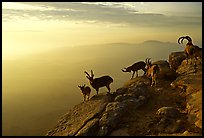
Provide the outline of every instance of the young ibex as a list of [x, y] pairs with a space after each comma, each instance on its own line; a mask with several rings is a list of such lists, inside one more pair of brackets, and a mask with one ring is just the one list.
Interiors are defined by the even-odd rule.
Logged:
[[84, 102], [86, 100], [86, 96], [88, 96], [88, 101], [89, 99], [89, 95], [90, 97], [91, 90], [89, 86], [85, 86], [85, 84], [82, 86], [78, 85], [80, 86], [78, 86], [80, 89], [83, 95], [84, 98]]
[[146, 63], [144, 63], [148, 61], [147, 60], [146, 58], [145, 62], [141, 61], [137, 62], [130, 66], [121, 70], [124, 72], [129, 72], [133, 71], [133, 73], [131, 78], [132, 80], [136, 71], [137, 78], [138, 76], [138, 70], [142, 69], [144, 72], [143, 76], [144, 75], [146, 74], [146, 68], [145, 70]]
[[184, 51], [187, 57], [187, 65], [188, 63], [188, 59], [190, 59], [188, 58], [193, 59], [194, 56], [195, 60], [197, 60], [197, 57], [201, 57], [200, 50], [202, 48], [197, 47], [199, 46], [193, 45], [192, 40], [189, 36], [183, 36], [178, 39], [178, 43], [180, 44], [180, 39], [182, 44], [184, 39], [188, 40], [188, 44], [187, 42], [186, 47]]
[[154, 84], [156, 87], [156, 80], [158, 76], [159, 72], [159, 70], [160, 70], [158, 65], [156, 64], [151, 64], [151, 63], [150, 59], [152, 58], [148, 58], [147, 60], [146, 67], [145, 66], [146, 70], [147, 68], [146, 75], [148, 78], [151, 77], [151, 88]]
[[109, 86], [113, 81], [113, 79], [109, 76], [104, 76], [97, 78], [93, 79], [94, 75], [92, 69], [91, 72], [91, 77], [85, 70], [85, 74], [87, 74], [87, 76], [86, 76], [89, 80], [91, 86], [96, 90], [98, 96], [98, 94], [99, 88], [102, 87], [107, 86], [105, 87], [109, 90], [107, 91], [110, 92], [110, 86]]

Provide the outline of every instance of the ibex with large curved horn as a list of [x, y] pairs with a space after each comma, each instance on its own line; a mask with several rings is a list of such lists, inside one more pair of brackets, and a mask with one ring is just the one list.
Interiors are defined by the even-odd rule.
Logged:
[[188, 65], [188, 61], [189, 57], [191, 59], [194, 57], [197, 61], [197, 57], [201, 57], [200, 50], [202, 48], [197, 47], [199, 46], [193, 45], [192, 40], [189, 36], [183, 36], [178, 39], [178, 43], [180, 44], [180, 39], [182, 44], [184, 39], [188, 40], [188, 44], [187, 42], [186, 47], [184, 51], [187, 57], [187, 63]]
[[113, 79], [109, 76], [104, 76], [97, 78], [94, 79], [93, 77], [94, 77], [93, 71], [91, 69], [91, 77], [85, 70], [85, 74], [87, 74], [87, 76], [86, 76], [89, 80], [91, 86], [96, 90], [98, 96], [98, 94], [99, 88], [102, 87], [106, 86], [106, 87], [110, 93], [110, 85], [113, 81]]
[[146, 70], [145, 67], [147, 62], [147, 58], [145, 61], [146, 62], [141, 61], [137, 62], [130, 66], [121, 70], [124, 72], [129, 72], [133, 71], [133, 73], [131, 78], [132, 80], [136, 71], [136, 75], [138, 78], [138, 70], [142, 69], [144, 72], [143, 76], [144, 75], [146, 74]]
[[146, 68], [145, 66], [146, 70], [147, 68], [146, 75], [148, 78], [151, 77], [151, 86], [155, 85], [156, 87], [156, 80], [158, 76], [160, 70], [158, 65], [156, 64], [151, 64], [151, 60], [150, 62], [151, 58], [147, 58]]

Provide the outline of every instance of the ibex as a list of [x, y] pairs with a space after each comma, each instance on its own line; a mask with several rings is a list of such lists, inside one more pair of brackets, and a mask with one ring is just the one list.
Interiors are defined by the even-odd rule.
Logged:
[[195, 60], [197, 60], [197, 57], [201, 57], [200, 50], [202, 48], [197, 47], [199, 46], [193, 45], [192, 40], [189, 36], [183, 36], [178, 39], [178, 43], [180, 44], [180, 39], [182, 44], [183, 42], [183, 40], [186, 39], [188, 40], [188, 44], [187, 42], [186, 47], [184, 51], [187, 57], [187, 65], [188, 63], [188, 59], [190, 58], [191, 60], [194, 56]]
[[84, 102], [86, 100], [86, 96], [88, 96], [88, 101], [89, 99], [89, 95], [90, 97], [91, 90], [89, 86], [85, 86], [85, 84], [82, 86], [78, 85], [80, 86], [78, 86], [80, 89], [83, 95], [84, 98]]
[[147, 68], [146, 75], [148, 78], [151, 77], [151, 88], [154, 84], [156, 87], [156, 80], [158, 76], [159, 72], [159, 70], [160, 70], [158, 65], [156, 64], [151, 64], [151, 63], [150, 59], [152, 58], [148, 58], [147, 60], [146, 67], [145, 66], [146, 70]]
[[94, 79], [93, 77], [94, 77], [93, 71], [91, 69], [91, 77], [85, 70], [85, 74], [87, 74], [87, 76], [86, 76], [89, 80], [91, 86], [96, 90], [98, 96], [98, 94], [99, 88], [102, 87], [107, 86], [105, 87], [109, 90], [107, 91], [110, 92], [110, 85], [113, 81], [113, 79], [109, 76], [105, 76], [99, 77]]
[[121, 70], [124, 72], [129, 72], [133, 71], [133, 73], [131, 78], [132, 80], [136, 71], [137, 78], [138, 76], [138, 70], [142, 69], [144, 72], [144, 76], [146, 73], [146, 68], [145, 70], [146, 63], [144, 63], [148, 61], [147, 60], [146, 58], [145, 62], [141, 61], [137, 62], [130, 66]]

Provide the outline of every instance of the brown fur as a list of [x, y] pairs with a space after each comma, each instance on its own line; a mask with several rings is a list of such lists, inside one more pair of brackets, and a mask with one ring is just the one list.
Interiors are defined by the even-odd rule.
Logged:
[[151, 64], [151, 61], [148, 61], [151, 59], [149, 58], [148, 60], [145, 68], [147, 69], [146, 75], [148, 78], [151, 77], [151, 86], [153, 87], [154, 84], [156, 87], [156, 82], [157, 84], [156, 80], [158, 76], [159, 72], [159, 70], [160, 70], [158, 65], [156, 64]]
[[136, 73], [137, 78], [138, 76], [138, 70], [142, 69], [144, 71], [144, 75], [146, 72], [146, 68], [145, 70], [146, 63], [142, 61], [138, 61], [140, 62], [135, 63], [132, 65], [126, 68], [122, 69], [123, 72], [129, 72], [133, 71], [133, 73], [131, 79], [134, 77], [135, 71]]
[[183, 42], [183, 40], [186, 39], [188, 40], [188, 43], [187, 43], [184, 51], [187, 57], [187, 65], [188, 63], [188, 59], [193, 59], [194, 57], [196, 61], [198, 57], [201, 57], [200, 50], [200, 49], [202, 49], [197, 46], [193, 45], [192, 40], [189, 36], [183, 36], [178, 39], [178, 43], [180, 44], [180, 39], [182, 44]]
[[89, 99], [89, 98], [91, 91], [90, 87], [88, 86], [82, 85], [84, 86], [78, 86], [80, 89], [83, 95], [84, 99], [84, 102], [86, 100], [86, 96], [88, 96], [88, 101]]
[[105, 87], [109, 90], [107, 91], [110, 92], [110, 85], [113, 81], [113, 79], [109, 76], [105, 76], [99, 77], [94, 79], [93, 77], [94, 77], [93, 71], [91, 69], [91, 77], [85, 70], [85, 74], [87, 74], [87, 76], [86, 76], [89, 80], [91, 86], [96, 90], [98, 96], [98, 94], [99, 88], [102, 87], [107, 86]]

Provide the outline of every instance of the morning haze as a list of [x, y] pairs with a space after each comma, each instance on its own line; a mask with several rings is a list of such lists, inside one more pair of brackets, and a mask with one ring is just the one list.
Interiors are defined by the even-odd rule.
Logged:
[[[83, 97], [80, 90], [77, 86], [83, 84], [90, 85], [85, 75], [84, 71], [90, 72], [91, 68], [94, 72], [96, 78], [105, 75], [110, 75], [114, 80], [110, 86], [112, 92], [123, 85], [126, 81], [130, 79], [131, 74], [122, 72], [121, 69], [146, 58], [149, 57], [154, 61], [162, 59], [168, 60], [168, 56], [171, 52], [184, 50], [184, 46], [177, 43], [177, 39], [183, 35], [190, 35], [196, 45], [202, 48], [202, 8], [201, 3], [197, 2], [191, 3], [167, 3], [135, 2], [131, 3], [119, 2], [115, 3], [111, 2], [81, 3], [80, 2], [74, 3], [69, 2], [65, 3], [39, 2], [40, 3], [2, 2], [2, 54], [3, 59], [2, 64], [2, 72], [3, 76], [2, 81], [3, 86], [2, 91], [2, 107], [3, 135], [45, 135], [46, 132], [55, 125], [60, 116], [64, 114], [75, 105], [83, 101]], [[107, 91], [107, 88], [100, 88], [99, 93]], [[97, 93], [92, 88], [91, 96]], [[140, 70], [139, 75], [144, 74]]]

